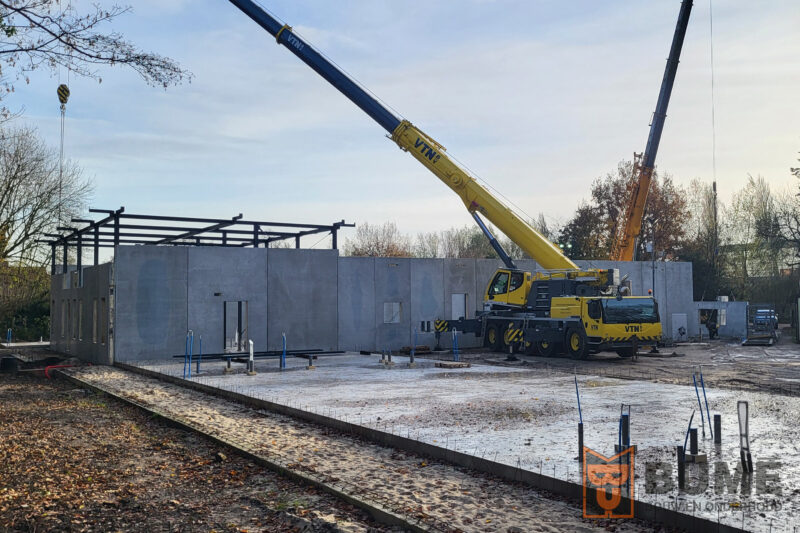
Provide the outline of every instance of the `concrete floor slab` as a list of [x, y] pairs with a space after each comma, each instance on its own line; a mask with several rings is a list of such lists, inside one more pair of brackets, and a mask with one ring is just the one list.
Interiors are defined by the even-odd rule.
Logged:
[[[418, 358], [416, 368], [407, 368], [408, 357], [394, 356], [391, 369], [381, 364], [379, 355], [321, 355], [313, 370], [304, 370], [307, 360], [289, 357], [286, 371], [279, 371], [277, 359], [256, 360], [257, 376], [246, 376], [244, 365], [235, 366], [236, 374], [224, 375], [225, 362], [202, 362], [201, 373], [191, 378], [205, 384], [320, 413], [479, 456], [576, 482], [580, 480], [577, 437], [578, 414], [574, 376], [562, 371], [491, 366], [479, 363], [463, 369], [436, 368], [433, 360]], [[645, 485], [647, 464], [675, 464], [674, 446], [683, 444], [690, 416], [695, 410], [695, 427], [702, 428], [697, 397], [693, 386], [580, 375], [578, 379], [585, 432], [585, 445], [610, 458], [617, 443], [620, 404], [631, 404], [631, 441], [637, 445], [636, 498], [665, 507], [676, 508], [750, 530], [793, 531], [800, 509], [800, 464], [800, 430], [797, 426], [800, 398], [749, 391], [715, 389], [713, 381], [706, 381], [710, 412], [722, 414], [722, 446], [713, 446], [708, 426], [704, 440], [701, 434], [700, 450], [708, 455], [710, 465], [705, 488], [702, 466], [690, 465], [687, 471], [689, 488], [685, 494], [672, 489], [661, 495]], [[747, 400], [750, 406], [750, 442], [756, 469], [750, 496], [729, 487], [717, 494], [726, 472], [733, 476], [740, 457], [736, 401]], [[182, 375], [183, 361], [137, 364], [169, 375]], [[691, 368], [686, 368], [687, 383], [691, 384]]]

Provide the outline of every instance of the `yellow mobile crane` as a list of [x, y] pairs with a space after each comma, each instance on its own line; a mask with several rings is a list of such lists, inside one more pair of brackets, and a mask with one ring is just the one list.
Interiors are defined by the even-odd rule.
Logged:
[[[471, 332], [483, 337], [487, 345], [499, 350], [508, 346], [538, 350], [543, 355], [553, 355], [564, 349], [573, 358], [584, 358], [590, 353], [608, 349], [616, 350], [622, 356], [633, 355], [639, 341], [653, 343], [660, 339], [662, 332], [656, 302], [650, 297], [623, 297], [616, 270], [581, 269], [562, 253], [560, 249], [516, 215], [464, 170], [448, 157], [445, 148], [407, 120], [400, 119], [293, 32], [291, 27], [278, 21], [251, 0], [229, 0], [309, 66], [382, 126], [401, 149], [410, 153], [460, 197], [507, 267], [496, 272], [486, 289], [484, 310], [473, 319], [464, 319], [447, 324], [447, 328]], [[519, 270], [485, 225], [481, 216], [490, 221], [543, 267], [544, 271], [531, 273]]]

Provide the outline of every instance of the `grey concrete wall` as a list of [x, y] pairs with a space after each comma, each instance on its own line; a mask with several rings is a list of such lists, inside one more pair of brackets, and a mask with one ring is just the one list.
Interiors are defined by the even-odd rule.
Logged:
[[[289, 349], [310, 348], [356, 350], [396, 349], [412, 344], [416, 328], [418, 344], [435, 345], [435, 334], [425, 331], [428, 320], [457, 318], [464, 310], [453, 308], [453, 302], [466, 302], [466, 318], [471, 318], [482, 308], [485, 289], [500, 260], [473, 259], [340, 258], [335, 250], [250, 249], [239, 248], [122, 246], [117, 249], [113, 285], [100, 281], [111, 274], [110, 265], [86, 275], [83, 291], [108, 292], [109, 328], [114, 327], [108, 342], [117, 361], [160, 359], [184, 353], [185, 337], [189, 328], [195, 333], [195, 354], [202, 335], [204, 353], [223, 351], [223, 302], [247, 301], [248, 335], [257, 350], [280, 349], [282, 332], [286, 332]], [[634, 294], [644, 294], [653, 289], [660, 308], [666, 338], [672, 335], [672, 313], [686, 313], [688, 329], [696, 328], [696, 307], [692, 300], [691, 263], [656, 262], [654, 287], [652, 263], [579, 262], [581, 267], [618, 268], [629, 276]], [[88, 359], [103, 360], [102, 349], [68, 337], [58, 337], [61, 308], [57, 299], [79, 300], [81, 296], [63, 292], [64, 276], [52, 277], [54, 344], [58, 350], [77, 354], [86, 350]], [[460, 347], [478, 346], [482, 340], [468, 334], [460, 336]], [[534, 271], [538, 266], [532, 261], [520, 261], [518, 267]], [[738, 314], [729, 314], [730, 331], [736, 331]], [[451, 335], [443, 335], [441, 346], [451, 347]], [[91, 309], [84, 302], [83, 323]]]
[[287, 345], [289, 349], [320, 348], [326, 350], [335, 350], [338, 342], [338, 321], [337, 317], [338, 301], [338, 252], [334, 250], [258, 249], [267, 256], [268, 311], [266, 327], [268, 338], [267, 349], [276, 350], [282, 347], [282, 332], [287, 334]]
[[[407, 345], [414, 343], [414, 330], [417, 330], [416, 343], [422, 345], [434, 346], [435, 340], [433, 321], [436, 317], [444, 316], [446, 304], [444, 286], [444, 262], [436, 259], [417, 259], [410, 262], [410, 293], [411, 297], [409, 341]], [[425, 331], [430, 321], [430, 332]]]
[[[374, 264], [375, 268], [374, 276], [375, 282], [375, 315], [376, 343], [373, 349], [380, 350], [384, 348], [395, 350], [404, 345], [410, 345], [411, 321], [410, 317], [411, 301], [411, 267], [412, 259], [402, 258], [375, 258]], [[400, 309], [396, 317], [397, 323], [389, 323], [389, 312], [385, 307], [392, 304], [400, 304]]]
[[376, 306], [375, 283], [375, 259], [371, 258], [351, 257], [343, 257], [338, 260], [337, 282], [338, 300], [337, 304], [338, 334], [338, 348], [344, 350], [372, 350], [376, 344], [375, 334]]
[[[263, 249], [236, 249], [232, 255], [229, 249], [212, 247], [192, 247], [188, 249], [187, 306], [188, 317], [187, 328], [193, 331], [195, 338], [195, 353], [199, 352], [198, 338], [202, 337], [202, 348], [205, 353], [219, 353], [224, 351], [223, 322], [225, 302], [247, 302], [247, 329], [246, 338], [253, 341], [255, 350], [264, 350], [267, 343], [267, 255]], [[235, 329], [235, 314], [229, 322], [232, 327], [229, 334]], [[185, 349], [181, 348], [176, 354], [184, 353]], [[183, 338], [185, 331], [178, 338]]]
[[719, 327], [718, 333], [720, 337], [741, 339], [747, 335], [747, 314], [748, 302], [729, 302], [707, 301], [701, 301], [693, 303], [692, 313], [688, 316], [688, 327], [689, 335], [694, 337], [702, 334], [704, 340], [708, 338], [709, 333], [705, 325], [700, 325], [700, 310], [705, 309], [726, 310], [726, 325]]
[[188, 327], [188, 275], [189, 247], [119, 246], [115, 254], [115, 283], [116, 293], [114, 358], [118, 361], [141, 360], [167, 358], [172, 355], [185, 353], [185, 338]]
[[111, 287], [112, 265], [109, 263], [96, 266], [84, 267], [82, 284], [77, 271], [73, 270], [65, 274], [58, 274], [51, 277], [51, 345], [54, 350], [98, 364], [107, 364], [111, 362], [110, 349], [111, 331], [111, 304], [112, 292]]

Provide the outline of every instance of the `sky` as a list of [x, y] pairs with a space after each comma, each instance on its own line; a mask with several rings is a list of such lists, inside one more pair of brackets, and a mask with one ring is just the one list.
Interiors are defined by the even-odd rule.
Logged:
[[[191, 83], [165, 89], [146, 86], [134, 72], [118, 67], [101, 68], [102, 83], [61, 72], [53, 77], [40, 71], [2, 102], [23, 115], [16, 122], [31, 124], [55, 147], [59, 141], [58, 83], [69, 81], [71, 95], [66, 114], [64, 154], [78, 163], [96, 184], [92, 207], [111, 209], [124, 205], [127, 212], [227, 218], [242, 212], [247, 219], [329, 224], [334, 221], [381, 223], [392, 220], [404, 234], [437, 231], [474, 223], [456, 195], [385, 136], [385, 131], [226, 0], [131, 0], [133, 11], [109, 25], [142, 48], [173, 58], [195, 75]], [[589, 195], [592, 180], [616, 169], [617, 163], [644, 149], [680, 4], [678, 0], [598, 2], [594, 0], [430, 0], [422, 3], [376, 0], [260, 0], [273, 14], [287, 23], [403, 117], [412, 121], [529, 218], [542, 213], [550, 220], [564, 223]], [[796, 186], [789, 170], [800, 156], [800, 4], [795, 0], [762, 2], [697, 0], [692, 12], [656, 165], [683, 186], [698, 178], [709, 183], [713, 178], [710, 7], [713, 11], [714, 92], [716, 135], [716, 175], [720, 197], [724, 202], [752, 176], [763, 175], [777, 191]]]

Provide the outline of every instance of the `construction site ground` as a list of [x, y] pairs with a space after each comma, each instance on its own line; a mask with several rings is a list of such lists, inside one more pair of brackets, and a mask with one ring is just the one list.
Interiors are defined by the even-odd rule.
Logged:
[[64, 381], [46, 379], [42, 375], [20, 374], [14, 376], [0, 375], [0, 531], [127, 531], [148, 532], [207, 531], [230, 532], [259, 531], [374, 531], [393, 531], [373, 520], [362, 510], [309, 486], [286, 479], [191, 432], [176, 429], [135, 409], [103, 396], [91, 394]]
[[[799, 362], [796, 347], [788, 342], [771, 347], [744, 347], [728, 342], [718, 341], [665, 348], [658, 354], [641, 355], [633, 361], [605, 353], [580, 362], [567, 359], [520, 356], [518, 361], [507, 361], [504, 355], [475, 351], [460, 354], [474, 365], [467, 369], [435, 368], [433, 359], [417, 359], [415, 368], [408, 368], [409, 357], [394, 355], [392, 366], [380, 362], [381, 356], [352, 354], [321, 357], [310, 372], [305, 359], [289, 358], [287, 371], [279, 372], [276, 358], [256, 362], [257, 376], [247, 376], [243, 365], [234, 363], [234, 374], [224, 374], [224, 362], [202, 362], [200, 375], [190, 378], [199, 383], [302, 409], [522, 468], [579, 483], [577, 436], [578, 413], [574, 382], [576, 370], [582, 398], [586, 445], [609, 457], [618, 439], [618, 424], [621, 404], [631, 404], [632, 442], [638, 446], [638, 463], [675, 462], [675, 446], [683, 444], [689, 419], [695, 410], [694, 426], [703, 429], [691, 373], [702, 365], [710, 412], [723, 414], [723, 445], [714, 447], [708, 426], [699, 446], [711, 463], [709, 487], [695, 495], [659, 494], [646, 490], [643, 468], [637, 476], [637, 498], [668, 508], [676, 505], [715, 521], [762, 531], [791, 531], [799, 509], [800, 469], [793, 459], [798, 456], [800, 435], [796, 422], [800, 407]], [[750, 402], [750, 435], [755, 461], [773, 461], [760, 470], [779, 476], [779, 486], [745, 495], [737, 488], [715, 492], [714, 467], [723, 462], [734, 476], [739, 456], [739, 431], [735, 407], [740, 399]], [[181, 377], [184, 370], [182, 361], [141, 364], [162, 373]], [[699, 479], [699, 466], [689, 468], [690, 479]], [[439, 354], [435, 357], [451, 359], [451, 354]]]
[[[306, 370], [307, 360], [289, 357], [287, 371], [278, 371], [276, 359], [256, 360], [257, 376], [247, 376], [242, 364], [233, 363], [234, 374], [224, 375], [225, 362], [202, 361], [200, 374], [191, 376], [193, 381], [345, 420], [576, 482], [579, 482], [576, 430], [578, 415], [574, 381], [577, 370], [588, 447], [611, 456], [621, 403], [632, 404], [632, 442], [637, 445], [637, 498], [704, 516], [714, 521], [754, 531], [795, 531], [800, 502], [799, 470], [794, 461], [800, 451], [800, 434], [796, 422], [800, 413], [800, 350], [787, 341], [771, 347], [744, 347], [732, 342], [716, 341], [678, 346], [632, 360], [605, 353], [577, 363], [568, 359], [519, 356], [517, 362], [495, 353], [468, 351], [460, 357], [474, 364], [468, 369], [436, 369], [434, 358], [453, 359], [451, 354], [434, 354], [418, 360], [416, 368], [408, 368], [408, 357], [393, 356], [393, 366], [382, 365], [379, 355], [321, 356], [314, 370]], [[602, 523], [582, 520], [580, 505], [543, 492], [382, 447], [303, 422], [252, 409], [118, 369], [91, 367], [68, 372], [205, 428], [211, 434], [227, 435], [259, 453], [279, 454], [295, 467], [362, 488], [366, 498], [374, 491], [390, 498], [409, 513], [464, 531], [566, 531], [601, 528], [640, 530], [654, 527], [638, 522]], [[711, 412], [723, 414], [723, 446], [715, 448], [709, 435], [699, 443], [712, 465], [708, 488], [698, 494], [648, 494], [643, 465], [650, 460], [674, 463], [674, 446], [682, 443], [691, 412], [698, 409], [691, 374], [702, 364]], [[715, 495], [714, 465], [724, 461], [733, 475], [738, 461], [738, 426], [735, 413], [737, 400], [749, 400], [751, 445], [755, 461], [771, 460], [780, 465], [767, 493], [754, 489], [750, 496], [731, 490]], [[140, 366], [182, 378], [183, 361], [139, 362]], [[360, 521], [351, 516], [344, 521], [354, 527], [369, 527], [363, 516]], [[699, 466], [689, 466], [690, 485], [698, 478]], [[694, 426], [701, 428], [697, 412]]]

